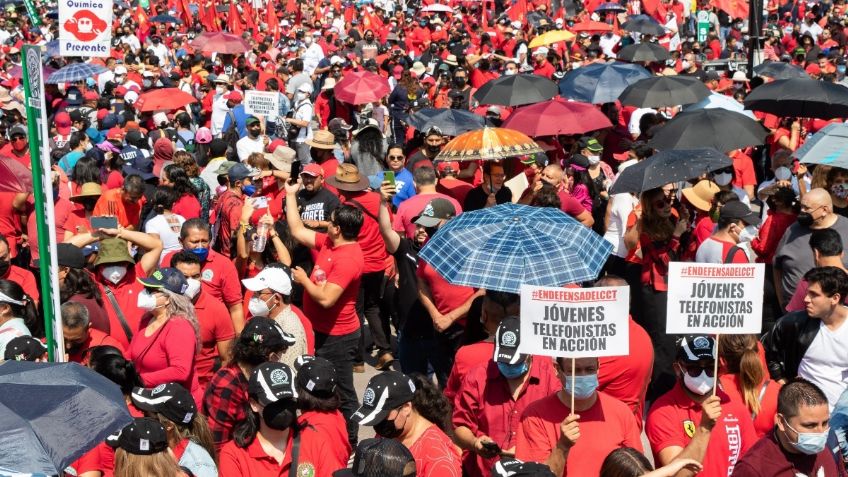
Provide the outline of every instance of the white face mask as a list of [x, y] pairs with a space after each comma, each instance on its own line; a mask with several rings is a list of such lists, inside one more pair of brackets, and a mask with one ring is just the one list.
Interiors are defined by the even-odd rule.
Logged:
[[691, 64], [689, 61], [684, 61], [686, 60], [682, 61], [681, 62], [681, 66], [683, 70], [686, 70], [690, 68]]
[[305, 92], [297, 92], [297, 98], [300, 100], [306, 100], [309, 96], [309, 94]]
[[201, 283], [199, 280], [192, 278], [188, 278], [187, 283], [188, 285], [184, 294], [189, 298], [193, 300], [199, 292], [201, 288]]
[[257, 296], [253, 296], [249, 301], [248, 306], [248, 310], [251, 316], [258, 317], [268, 317], [271, 310], [267, 303]]
[[515, 75], [517, 72], [517, 70], [512, 69], [508, 69], [504, 71], [504, 75], [508, 76]]
[[714, 180], [717, 185], [721, 186], [725, 186], [729, 184], [732, 180], [732, 173], [722, 173], [714, 175]]
[[117, 284], [123, 279], [127, 272], [126, 266], [122, 265], [111, 265], [103, 268], [101, 274], [104, 278], [113, 284]]
[[791, 170], [785, 166], [781, 166], [776, 169], [774, 173], [776, 180], [780, 181], [789, 180], [792, 175]]
[[689, 391], [702, 396], [711, 391], [714, 385], [714, 378], [707, 376], [706, 371], [702, 371], [698, 377], [691, 377], [688, 372], [684, 372], [684, 384]]
[[739, 239], [740, 243], [743, 242], [751, 242], [754, 238], [758, 236], [759, 230], [756, 226], [748, 225], [741, 231], [739, 235]]
[[156, 299], [155, 295], [151, 293], [146, 289], [138, 294], [137, 300], [137, 304], [138, 308], [147, 311], [153, 310], [157, 308]]
[[587, 158], [590, 165], [595, 165], [599, 164], [601, 159], [599, 155], [588, 155]]
[[216, 92], [219, 94], [224, 94], [227, 90], [228, 89], [224, 86], [216, 86]]

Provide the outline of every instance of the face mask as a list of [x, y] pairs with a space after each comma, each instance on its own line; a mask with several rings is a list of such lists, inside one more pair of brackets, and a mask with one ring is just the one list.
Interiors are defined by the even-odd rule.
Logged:
[[827, 431], [820, 433], [802, 433], [792, 428], [784, 418], [784, 422], [787, 427], [798, 434], [798, 442], [790, 442], [790, 444], [803, 454], [810, 455], [815, 455], [821, 452], [825, 449], [828, 433]]
[[404, 429], [398, 429], [395, 425], [395, 420], [384, 419], [384, 420], [374, 426], [374, 429], [377, 435], [390, 439], [399, 437], [402, 433]]
[[137, 304], [138, 308], [144, 310], [149, 311], [153, 310], [157, 308], [156, 299], [155, 295], [154, 295], [147, 290], [143, 290], [142, 292], [138, 294], [137, 300]]
[[111, 265], [103, 268], [101, 274], [104, 278], [113, 284], [117, 284], [123, 279], [127, 272], [126, 266], [121, 265]]
[[464, 78], [455, 78], [454, 80], [455, 84], [459, 87], [464, 87], [466, 84], [467, 80]]
[[529, 369], [529, 364], [525, 361], [514, 364], [510, 364], [498, 362], [497, 366], [500, 372], [505, 378], [510, 379], [516, 379], [521, 377], [526, 374]]
[[683, 380], [686, 387], [689, 391], [702, 396], [711, 391], [714, 385], [714, 378], [707, 376], [706, 371], [702, 371], [698, 377], [692, 377], [688, 372], [684, 372]]
[[566, 392], [573, 395], [577, 399], [587, 399], [595, 392], [599, 384], [597, 374], [592, 374], [590, 375], [574, 376], [574, 378], [570, 377], [563, 377], [562, 379]]
[[296, 415], [296, 406], [294, 402], [289, 400], [281, 400], [264, 407], [262, 414], [263, 420], [270, 429], [281, 430], [285, 430], [291, 427], [294, 422]]
[[201, 288], [201, 283], [199, 280], [192, 278], [187, 278], [187, 287], [184, 293], [187, 297], [193, 300], [199, 292]]
[[788, 180], [792, 177], [791, 171], [788, 167], [782, 166], [776, 169], [774, 173], [775, 175], [775, 179], [779, 181]]
[[243, 194], [248, 197], [252, 197], [256, 192], [256, 186], [252, 184], [247, 184], [249, 185], [243, 185], [241, 189]]
[[309, 96], [309, 94], [305, 92], [298, 92], [297, 94], [297, 98], [300, 100], [306, 100]]
[[216, 86], [216, 93], [220, 94], [224, 94], [227, 90], [227, 88], [223, 86]]
[[806, 227], [810, 227], [814, 223], [814, 219], [811, 213], [804, 212], [800, 212], [797, 217], [797, 222], [802, 226]]
[[848, 198], [848, 184], [835, 184], [831, 187], [831, 191], [838, 199], [844, 199]]
[[732, 173], [722, 173], [714, 175], [714, 180], [717, 185], [721, 186], [725, 186], [729, 184], [732, 180]]
[[252, 129], [248, 129], [248, 133], [251, 138], [255, 138], [259, 136], [261, 132], [261, 129], [256, 129], [250, 128]]
[[8, 272], [11, 266], [10, 261], [6, 260], [2, 260], [4, 261], [0, 261], [0, 277], [5, 276]]
[[513, 69], [508, 69], [504, 71], [504, 75], [508, 76], [515, 75], [517, 72], [517, 70]]
[[22, 140], [12, 140], [11, 143], [14, 150], [19, 152], [23, 151], [27, 149], [28, 145], [27, 141], [24, 139]]
[[427, 145], [427, 148], [429, 152], [433, 153], [437, 153], [441, 151], [441, 145], [434, 146], [432, 145]]
[[209, 249], [207, 248], [196, 248], [194, 249], [189, 249], [188, 251], [193, 253], [202, 261], [200, 262], [204, 262], [207, 260], [209, 253]]
[[681, 63], [681, 67], [685, 70], [689, 68], [690, 68], [691, 64], [689, 61], [682, 61]]
[[587, 158], [590, 165], [595, 165], [599, 164], [600, 160], [600, 156], [598, 155], [588, 155]]
[[249, 301], [248, 306], [248, 310], [251, 316], [257, 317], [267, 317], [271, 310], [267, 303], [257, 296], [253, 296]]
[[746, 242], [751, 242], [754, 238], [758, 236], [759, 230], [756, 226], [750, 225], [745, 226], [739, 234], [739, 243]]
[[846, 66], [844, 65], [838, 65], [837, 68], [838, 73], [844, 75], [846, 72]]

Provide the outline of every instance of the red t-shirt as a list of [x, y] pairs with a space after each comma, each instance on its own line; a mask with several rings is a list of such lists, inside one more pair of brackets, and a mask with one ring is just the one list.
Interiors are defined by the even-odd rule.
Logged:
[[[757, 438], [749, 412], [744, 406], [730, 400], [724, 392], [718, 391], [721, 401], [722, 412], [721, 417], [712, 430], [705, 457], [702, 463], [703, 467], [700, 477], [726, 477], [732, 473], [732, 469], [740, 457], [756, 442]], [[687, 395], [681, 384], [677, 383], [673, 389], [656, 400], [648, 414], [646, 424], [646, 433], [654, 455], [654, 461], [660, 463], [659, 454], [663, 449], [673, 446], [685, 448], [691, 440], [690, 433], [694, 433], [701, 421], [702, 407]]]
[[325, 274], [327, 282], [332, 283], [344, 289], [340, 297], [332, 307], [326, 309], [313, 300], [309, 293], [304, 293], [303, 300], [303, 311], [312, 321], [313, 329], [319, 333], [338, 336], [353, 333], [359, 329], [360, 323], [355, 308], [365, 262], [359, 243], [348, 243], [336, 247], [326, 234], [317, 233], [315, 237], [315, 250], [317, 256], [310, 280], [314, 283], [319, 284], [317, 276], [321, 273]]
[[200, 328], [201, 349], [195, 360], [195, 370], [200, 388], [204, 389], [212, 376], [215, 359], [218, 355], [218, 342], [231, 340], [236, 336], [229, 313], [225, 305], [207, 292], [201, 291], [194, 306]]
[[[766, 368], [766, 378], [760, 385], [757, 391], [757, 395], [759, 396], [760, 408], [759, 412], [753, 418], [754, 429], [758, 438], [762, 437], [769, 433], [774, 427], [775, 423], [774, 419], [777, 411], [777, 397], [782, 384], [769, 379]], [[725, 374], [720, 376], [721, 388], [728, 396], [730, 400], [745, 406], [745, 402], [741, 386], [740, 379], [738, 374]]]
[[81, 346], [77, 352], [67, 354], [69, 362], [75, 362], [84, 365], [88, 365], [89, 353], [91, 348], [99, 346], [112, 346], [118, 349], [122, 354], [126, 354], [125, 349], [119, 342], [110, 336], [103, 332], [93, 328], [88, 329], [88, 338], [83, 346]]
[[[229, 307], [242, 301], [242, 296], [241, 285], [237, 271], [233, 262], [223, 255], [210, 249], [207, 259], [202, 265], [201, 280], [203, 291], [209, 293], [217, 299], [223, 301], [226, 306]], [[170, 266], [173, 251], [164, 256], [160, 263], [164, 266]]]
[[[597, 476], [600, 472], [601, 464], [610, 452], [621, 447], [631, 447], [642, 452], [640, 431], [631, 411], [624, 403], [603, 393], [599, 392], [595, 403], [588, 409], [579, 412], [580, 418], [579, 424], [581, 437], [570, 450], [563, 476]], [[561, 434], [560, 427], [562, 421], [572, 412], [555, 393], [531, 404], [525, 411], [521, 419], [516, 450], [516, 458], [525, 461], [545, 462], [550, 456], [556, 446]]]
[[340, 468], [344, 468], [352, 452], [352, 448], [349, 442], [345, 418], [338, 409], [330, 412], [314, 411], [315, 410], [302, 412], [298, 419], [298, 423], [302, 426], [308, 426], [316, 432], [320, 437], [322, 443], [329, 447], [329, 453]]
[[380, 206], [382, 199], [379, 193], [373, 192], [364, 192], [354, 196], [346, 197], [342, 195], [342, 201], [359, 208], [363, 211], [364, 221], [358, 239], [364, 260], [364, 266], [363, 273], [369, 273], [382, 271], [386, 270], [386, 263], [388, 254], [376, 219], [379, 215]]
[[13, 201], [17, 193], [13, 192], [0, 192], [0, 232], [7, 240], [9, 247], [10, 258], [14, 258], [17, 254], [17, 244], [21, 237], [23, 232], [22, 225], [20, 219], [20, 212], [16, 210], [12, 207]]
[[752, 159], [747, 155], [738, 150], [736, 150], [729, 155], [733, 161], [733, 166], [735, 173], [735, 178], [733, 182], [733, 185], [740, 188], [747, 185], [756, 187], [758, 183], [754, 169]]
[[642, 327], [630, 318], [629, 323], [629, 355], [599, 358], [599, 390], [621, 401], [630, 407], [636, 419], [637, 425], [641, 431], [642, 425], [642, 418], [647, 388], [651, 378], [654, 360], [653, 346], [650, 337]]
[[419, 259], [418, 263], [417, 274], [418, 278], [424, 281], [428, 286], [435, 306], [441, 314], [445, 314], [450, 312], [464, 304], [475, 292], [473, 288], [465, 286], [455, 285], [451, 284], [446, 280], [433, 268], [426, 262]]
[[33, 274], [29, 271], [14, 265], [10, 265], [8, 273], [4, 279], [14, 282], [20, 285], [28, 296], [32, 298], [37, 306], [39, 301], [39, 291]]
[[435, 425], [432, 425], [422, 433], [420, 437], [409, 447], [410, 452], [414, 457], [417, 477], [462, 477], [460, 456], [450, 438]]
[[172, 212], [182, 216], [187, 220], [200, 217], [201, 211], [201, 207], [199, 201], [195, 196], [188, 194], [184, 194], [175, 202], [172, 208]]
[[133, 264], [128, 266], [127, 272], [123, 280], [116, 285], [104, 279], [101, 273], [97, 272], [93, 276], [101, 288], [104, 304], [110, 319], [110, 335], [120, 343], [125, 350], [129, 348], [129, 337], [125, 334], [124, 329], [105, 292], [104, 288], [108, 286], [112, 291], [130, 330], [134, 335], [139, 329], [139, 325], [143, 312], [137, 306], [137, 296], [145, 287], [136, 280], [146, 276], [140, 264]]
[[[76, 222], [72, 217], [72, 213], [74, 209], [74, 204], [66, 199], [60, 198], [54, 202], [54, 215], [56, 226], [54, 230], [57, 244], [65, 241], [65, 232], [69, 229], [73, 232], [72, 226]], [[28, 218], [27, 223], [27, 229], [29, 246], [31, 253], [31, 258], [33, 262], [38, 259], [40, 255], [38, 243], [37, 222], [36, 212], [32, 212]]]
[[455, 405], [454, 401], [460, 389], [462, 381], [470, 370], [478, 366], [484, 365], [492, 359], [494, 351], [494, 343], [491, 341], [482, 341], [460, 347], [455, 355], [453, 366], [444, 391], [445, 396]]
[[458, 204], [464, 203], [466, 197], [469, 191], [473, 189], [473, 186], [467, 182], [450, 177], [446, 178], [440, 179], [437, 185], [437, 191], [442, 194], [444, 194], [456, 200]]

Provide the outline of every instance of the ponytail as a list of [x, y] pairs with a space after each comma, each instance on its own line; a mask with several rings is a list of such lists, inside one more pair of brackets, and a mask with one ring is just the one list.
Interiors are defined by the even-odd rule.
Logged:
[[250, 408], [250, 404], [245, 402], [246, 412], [246, 418], [235, 426], [233, 435], [235, 443], [238, 447], [243, 449], [248, 447], [254, 440], [259, 430], [260, 424], [260, 416]]
[[721, 335], [719, 348], [720, 352], [720, 358], [724, 359], [728, 373], [739, 375], [739, 381], [745, 404], [753, 414], [758, 414], [761, 406], [759, 397], [760, 387], [765, 375], [758, 353], [758, 343], [755, 335]]
[[447, 435], [452, 436], [453, 431], [450, 422], [452, 411], [450, 402], [441, 391], [421, 374], [415, 374], [411, 376], [416, 389], [412, 402], [413, 407], [417, 413], [440, 428]]

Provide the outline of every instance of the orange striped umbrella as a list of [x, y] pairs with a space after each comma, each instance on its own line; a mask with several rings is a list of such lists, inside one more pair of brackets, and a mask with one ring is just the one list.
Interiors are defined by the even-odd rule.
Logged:
[[454, 161], [491, 160], [498, 160], [530, 154], [543, 152], [539, 145], [526, 135], [516, 130], [501, 128], [488, 127], [472, 131], [459, 135], [447, 143], [435, 160]]

